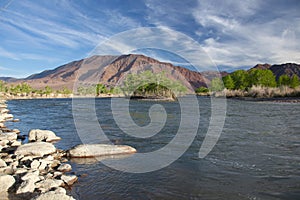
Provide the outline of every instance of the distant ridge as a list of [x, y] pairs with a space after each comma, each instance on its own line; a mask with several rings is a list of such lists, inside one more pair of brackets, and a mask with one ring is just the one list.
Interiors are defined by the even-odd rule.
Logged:
[[[84, 59], [68, 63], [51, 70], [46, 70], [40, 73], [34, 74], [23, 79], [2, 78], [11, 83], [19, 83], [26, 82], [36, 89], [40, 89], [49, 86], [55, 89], [60, 89], [64, 87], [72, 89], [77, 76], [80, 74], [79, 80], [83, 82], [94, 82], [95, 80], [108, 86], [115, 86], [118, 82], [124, 78], [127, 73], [134, 73], [146, 70], [150, 70], [154, 73], [159, 73], [165, 71], [168, 78], [180, 81], [192, 90], [201, 86], [207, 86], [205, 85], [211, 81], [205, 77], [205, 73], [203, 74], [181, 67], [175, 66], [170, 63], [161, 62], [155, 59], [143, 55], [129, 54], [130, 55], [112, 56], [94, 56]], [[211, 73], [217, 75], [216, 71]], [[84, 73], [82, 75], [82, 69], [84, 69]], [[80, 67], [84, 65], [84, 67]]]
[[291, 77], [294, 75], [297, 75], [300, 79], [300, 66], [299, 64], [291, 63], [288, 63], [284, 64], [277, 64], [273, 65], [265, 64], [258, 64], [252, 68], [263, 69], [268, 69], [272, 71], [276, 77], [277, 80], [281, 75], [285, 74]]
[[[84, 59], [68, 63], [51, 70], [46, 70], [40, 73], [34, 74], [23, 79], [18, 79], [10, 77], [0, 77], [0, 80], [3, 80], [9, 83], [20, 83], [25, 82], [37, 89], [41, 89], [46, 86], [50, 86], [54, 89], [60, 89], [64, 87], [71, 89], [72, 90], [77, 76], [80, 75], [79, 80], [82, 82], [94, 82], [96, 81], [104, 84], [107, 86], [115, 86], [120, 81], [129, 73], [135, 73], [150, 69], [154, 73], [166, 72], [169, 79], [178, 80], [191, 90], [192, 90], [201, 86], [207, 86], [213, 78], [219, 76], [219, 73], [215, 71], [197, 72], [165, 62], [161, 62], [153, 58], [142, 55], [134, 54], [129, 54], [127, 55], [114, 56], [110, 55], [102, 56], [97, 55]], [[291, 76], [296, 75], [300, 78], [300, 64], [291, 63], [271, 65], [266, 63], [267, 64], [257, 64], [252, 68], [261, 69], [270, 69], [275, 75], [277, 79], [282, 75], [286, 74], [291, 77]], [[228, 72], [221, 72], [221, 76], [226, 76]]]

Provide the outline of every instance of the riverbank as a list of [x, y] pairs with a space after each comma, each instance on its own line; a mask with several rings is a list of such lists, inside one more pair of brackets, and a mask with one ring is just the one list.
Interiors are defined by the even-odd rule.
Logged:
[[72, 171], [71, 165], [67, 163], [66, 154], [64, 151], [55, 148], [51, 142], [58, 139], [52, 131], [35, 130], [29, 133], [29, 135], [31, 142], [26, 144], [22, 144], [22, 138], [18, 129], [11, 130], [5, 126], [5, 122], [14, 120], [12, 114], [9, 114], [5, 100], [0, 100], [0, 199], [5, 200], [13, 199], [16, 200], [21, 199], [44, 200], [48, 199], [75, 200], [72, 197], [67, 195], [66, 188], [69, 188], [77, 181], [78, 177], [69, 173]]

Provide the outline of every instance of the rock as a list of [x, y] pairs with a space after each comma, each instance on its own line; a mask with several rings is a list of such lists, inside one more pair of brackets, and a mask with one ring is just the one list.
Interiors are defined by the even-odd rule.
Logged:
[[3, 140], [1, 141], [6, 140], [12, 141], [13, 140], [17, 140], [17, 134], [13, 132], [8, 132], [6, 133], [1, 133], [0, 136], [0, 140]]
[[70, 164], [64, 163], [60, 165], [57, 169], [58, 171], [63, 172], [68, 172], [72, 170], [72, 168]]
[[38, 169], [41, 163], [37, 160], [33, 160], [30, 166], [31, 166], [31, 169]]
[[0, 174], [0, 193], [8, 191], [8, 190], [15, 182], [15, 178], [13, 176], [4, 174]]
[[15, 134], [20, 134], [20, 130], [18, 129], [14, 129], [11, 131], [17, 133]]
[[53, 160], [53, 161], [50, 165], [51, 168], [54, 168], [60, 165], [62, 163], [58, 160]]
[[5, 127], [4, 123], [0, 123], [0, 128], [5, 128]]
[[4, 108], [5, 109], [1, 109], [0, 112], [2, 114], [8, 113], [10, 111], [8, 109]]
[[63, 173], [61, 172], [56, 172], [58, 171], [54, 172], [53, 178], [54, 177], [55, 178], [61, 176], [62, 176]]
[[79, 145], [74, 147], [67, 152], [68, 156], [78, 158], [85, 158], [99, 156], [115, 155], [122, 154], [126, 154], [135, 153], [136, 151], [136, 149], [132, 147], [125, 145], [116, 145], [98, 144], [86, 144], [82, 145]]
[[36, 188], [35, 183], [38, 181], [40, 181], [39, 175], [39, 171], [35, 171], [33, 172], [29, 172], [20, 179], [23, 180], [23, 181], [19, 187], [16, 193], [19, 194], [24, 193], [28, 193], [28, 192], [32, 193], [35, 189]]
[[16, 155], [25, 155], [23, 156], [29, 155], [38, 156], [42, 157], [42, 156], [54, 153], [56, 150], [56, 149], [53, 144], [45, 142], [33, 142], [35, 143], [30, 143], [19, 146], [15, 152]]
[[10, 145], [12, 146], [16, 146], [14, 147], [18, 146], [21, 146], [23, 144], [19, 141], [15, 141]]
[[0, 169], [2, 167], [6, 167], [7, 165], [5, 161], [0, 158]]
[[15, 174], [21, 174], [26, 173], [29, 171], [25, 168], [17, 168], [15, 172]]
[[49, 191], [49, 192], [42, 194], [39, 196], [31, 200], [75, 200], [74, 198], [65, 194], [59, 193], [58, 193], [55, 191]]
[[39, 176], [39, 172], [37, 169], [36, 171], [30, 172], [29, 172], [21, 178], [23, 181], [30, 180], [34, 182], [34, 183], [40, 180]]
[[66, 194], [66, 190], [64, 188], [60, 187], [57, 188], [53, 191], [57, 194]]
[[19, 122], [21, 120], [19, 119], [13, 119], [12, 122]]
[[25, 181], [23, 181], [16, 192], [16, 194], [29, 193], [30, 193], [34, 192], [35, 188], [35, 185], [33, 181], [27, 180]]
[[39, 167], [37, 168], [41, 171], [44, 171], [46, 169], [47, 165], [51, 163], [51, 161], [44, 160], [40, 160], [40, 164], [41, 163]]
[[47, 179], [42, 181], [41, 181], [37, 183], [36, 182], [36, 186], [41, 192], [45, 192], [50, 190], [50, 189], [62, 186], [64, 182], [62, 180], [52, 179]]
[[69, 176], [67, 175], [62, 175], [61, 178], [61, 180], [65, 181], [63, 182], [70, 186], [74, 184], [78, 179], [78, 177], [74, 175]]
[[44, 141], [48, 142], [60, 140], [61, 138], [56, 136], [54, 132], [47, 130], [34, 129], [29, 132], [29, 136], [28, 140], [31, 141]]
[[1, 133], [0, 135], [0, 145], [2, 146], [6, 146], [9, 142], [10, 141], [6, 139], [2, 140], [1, 139]]

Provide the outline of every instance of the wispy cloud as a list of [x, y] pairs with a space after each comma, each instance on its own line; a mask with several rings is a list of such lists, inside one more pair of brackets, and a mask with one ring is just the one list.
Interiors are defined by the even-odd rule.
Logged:
[[213, 59], [216, 63], [220, 65], [239, 66], [252, 65], [258, 62], [280, 63], [285, 62], [300, 62], [300, 50], [298, 45], [300, 41], [296, 36], [300, 34], [299, 26], [300, 26], [299, 16], [295, 19], [295, 9], [288, 9], [283, 15], [279, 13], [269, 13], [265, 10], [273, 10], [265, 7], [272, 4], [261, 1], [222, 1], [216, 8], [212, 1], [199, 1], [198, 5], [193, 11], [193, 15], [198, 24], [208, 30], [212, 30], [216, 33], [212, 37], [208, 38], [203, 41], [203, 48]]

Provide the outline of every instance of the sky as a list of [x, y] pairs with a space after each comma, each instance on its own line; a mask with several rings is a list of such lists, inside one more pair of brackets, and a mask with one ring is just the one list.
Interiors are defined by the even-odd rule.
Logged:
[[[7, 76], [20, 78], [49, 69], [52, 69], [66, 63], [88, 57], [98, 45], [117, 34], [139, 28], [148, 27], [154, 28], [161, 27], [183, 34], [197, 42], [210, 59], [222, 70], [230, 71], [243, 68], [249, 68], [259, 63], [277, 64], [291, 62], [300, 64], [300, 0], [245, 0], [241, 1], [231, 0], [99, 0], [38, 0], [0, 0], [0, 76]], [[152, 51], [148, 49], [140, 52], [160, 60], [180, 65], [180, 60], [159, 51]], [[185, 48], [189, 43], [182, 42], [181, 47]]]

